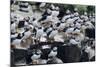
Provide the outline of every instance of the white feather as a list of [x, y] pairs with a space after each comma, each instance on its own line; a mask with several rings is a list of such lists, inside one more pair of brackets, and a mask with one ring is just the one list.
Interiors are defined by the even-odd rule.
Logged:
[[51, 57], [55, 57], [57, 54], [57, 52], [54, 52], [52, 50], [48, 56]]
[[71, 39], [70, 42], [72, 44], [78, 44], [80, 43], [75, 40], [75, 39]]
[[54, 38], [55, 35], [59, 33], [57, 32], [59, 31], [55, 30], [54, 31], [53, 30], [49, 36], [50, 38]]
[[24, 37], [21, 39], [27, 39], [32, 33], [29, 31], [28, 31], [24, 33]]
[[33, 54], [31, 58], [32, 60], [36, 60], [40, 58], [41, 55], [39, 55]]
[[44, 7], [46, 4], [47, 3], [42, 3], [41, 2], [40, 7]]
[[44, 34], [43, 29], [38, 29], [37, 31], [36, 38], [39, 38]]

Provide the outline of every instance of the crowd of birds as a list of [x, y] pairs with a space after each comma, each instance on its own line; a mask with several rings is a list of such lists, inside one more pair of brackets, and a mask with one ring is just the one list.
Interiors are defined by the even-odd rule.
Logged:
[[[19, 59], [18, 58], [12, 63], [16, 62], [18, 62], [14, 64], [19, 65], [36, 64], [49, 64], [62, 63], [66, 62], [61, 59], [62, 58], [57, 57], [58, 53], [58, 48], [62, 46], [74, 46], [80, 49], [81, 55], [84, 55], [82, 54], [87, 52], [89, 61], [95, 57], [95, 13], [94, 13], [90, 15], [86, 12], [85, 13], [85, 10], [83, 14], [80, 14], [78, 8], [74, 8], [74, 11], [72, 11], [68, 9], [65, 11], [61, 11], [59, 6], [57, 6], [54, 4], [49, 4], [49, 6], [48, 7], [48, 3], [34, 3], [34, 5], [31, 5], [31, 4], [27, 2], [19, 1], [17, 5], [15, 0], [14, 2], [11, 2], [11, 50], [12, 54], [13, 54], [13, 52], [15, 57], [18, 53], [16, 53], [16, 51], [21, 50], [25, 50], [25, 52], [27, 52], [25, 55], [22, 53], [25, 57], [28, 52], [28, 55], [28, 56], [24, 58], [24, 61], [17, 61], [21, 59], [22, 59], [22, 57]], [[20, 64], [23, 62], [25, 62], [25, 64]], [[76, 60], [76, 62], [80, 61], [81, 60]], [[19, 54], [20, 54], [21, 51], [19, 51]], [[42, 59], [40, 58], [42, 55]], [[61, 53], [63, 52], [61, 51], [60, 51]], [[69, 49], [72, 50], [74, 49]], [[86, 57], [83, 59], [84, 60]], [[43, 56], [44, 55], [46, 56]]]

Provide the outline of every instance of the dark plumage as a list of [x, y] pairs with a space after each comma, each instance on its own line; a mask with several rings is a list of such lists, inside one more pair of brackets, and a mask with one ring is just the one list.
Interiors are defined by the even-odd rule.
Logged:
[[87, 31], [85, 33], [87, 37], [92, 38], [96, 39], [95, 38], [95, 29], [90, 29], [88, 28], [84, 31]]
[[59, 27], [61, 23], [57, 23], [56, 26]]
[[24, 36], [24, 33], [19, 33], [17, 37], [15, 38], [20, 39]]
[[21, 20], [23, 21], [19, 21], [18, 28], [20, 28], [24, 27], [24, 25], [25, 21]]

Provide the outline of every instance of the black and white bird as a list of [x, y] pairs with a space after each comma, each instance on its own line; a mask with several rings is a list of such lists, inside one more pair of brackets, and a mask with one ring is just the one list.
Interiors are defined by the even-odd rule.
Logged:
[[38, 27], [36, 34], [36, 38], [39, 39], [43, 36], [44, 32], [42, 27], [40, 27], [39, 29]]
[[32, 56], [31, 55], [32, 63], [33, 64], [46, 64], [48, 62], [45, 60], [41, 59], [42, 51], [38, 49], [33, 49]]
[[28, 12], [29, 10], [28, 11], [29, 7], [29, 3], [25, 2], [20, 2], [19, 5], [19, 11], [24, 12]]
[[22, 39], [24, 40], [25, 39], [29, 38], [32, 34], [33, 33], [29, 30], [28, 30], [24, 32], [24, 35]]
[[31, 57], [32, 60], [38, 60], [41, 56], [41, 51], [39, 50], [35, 50], [34, 52], [33, 50], [33, 55]]
[[12, 23], [11, 26], [11, 32], [13, 33], [18, 32], [16, 30], [17, 24], [16, 23]]
[[78, 42], [74, 39], [70, 39], [70, 44], [74, 45], [78, 45], [80, 43]]
[[51, 15], [54, 17], [57, 17], [59, 14], [59, 7], [55, 7], [55, 8], [56, 9], [51, 11]]
[[64, 22], [70, 18], [71, 16], [72, 15], [69, 14], [65, 15], [64, 18], [63, 16], [61, 21]]
[[47, 64], [59, 64], [63, 63], [62, 60], [57, 57], [57, 47], [53, 47], [48, 55], [49, 58], [48, 59]]
[[54, 40], [54, 36], [58, 34], [58, 31], [56, 30], [52, 30], [50, 34], [49, 33], [49, 38], [53, 38]]
[[25, 35], [21, 33], [19, 33], [16, 38], [12, 41], [12, 45], [15, 45], [17, 49], [18, 48], [22, 48], [20, 47], [21, 45], [22, 37]]
[[95, 56], [95, 50], [93, 49], [89, 46], [88, 45], [85, 49], [85, 52], [89, 53], [88, 54], [89, 60], [91, 61]]

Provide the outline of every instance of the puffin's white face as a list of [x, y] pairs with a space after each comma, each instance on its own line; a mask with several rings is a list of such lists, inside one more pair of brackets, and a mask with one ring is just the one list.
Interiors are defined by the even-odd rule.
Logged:
[[51, 57], [55, 57], [57, 54], [57, 47], [54, 47], [51, 51], [49, 55], [47, 56]]
[[36, 52], [33, 52], [33, 54], [31, 58], [32, 60], [36, 60], [40, 58], [41, 56], [41, 50], [37, 50]]
[[91, 48], [88, 46], [86, 46], [85, 51], [85, 52], [89, 53]]

